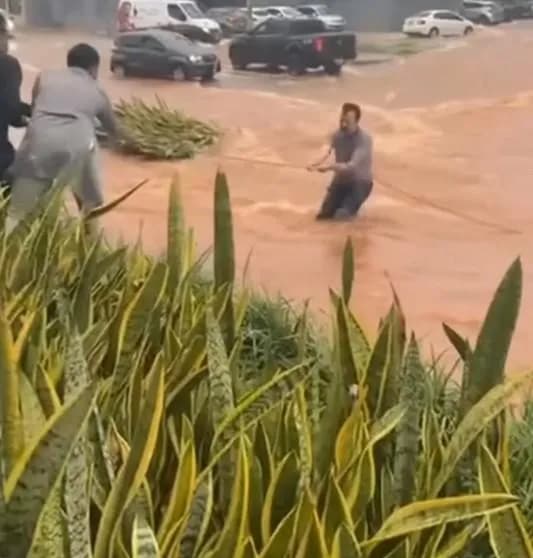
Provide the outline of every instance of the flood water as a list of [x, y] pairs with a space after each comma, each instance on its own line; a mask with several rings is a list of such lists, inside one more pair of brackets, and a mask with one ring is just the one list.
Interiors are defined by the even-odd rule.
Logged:
[[[133, 95], [151, 101], [157, 96], [190, 114], [214, 122], [224, 129], [224, 138], [216, 148], [194, 160], [181, 163], [149, 163], [105, 153], [104, 166], [109, 198], [143, 178], [150, 178], [150, 184], [105, 220], [110, 235], [135, 241], [141, 232], [145, 247], [156, 253], [165, 249], [168, 184], [175, 172], [179, 174], [188, 220], [194, 228], [201, 249], [211, 245], [213, 181], [217, 167], [224, 168], [231, 186], [239, 267], [252, 254], [249, 278], [257, 287], [299, 302], [310, 298], [317, 313], [328, 307], [328, 287], [339, 288], [343, 246], [348, 235], [353, 239], [357, 263], [354, 308], [371, 334], [391, 301], [389, 281], [393, 282], [407, 313], [410, 327], [422, 338], [426, 350], [447, 348], [441, 325], [443, 321], [474, 337], [498, 281], [514, 258], [521, 255], [525, 272], [523, 309], [511, 356], [511, 368], [519, 371], [533, 361], [533, 352], [527, 334], [533, 312], [532, 252], [533, 228], [533, 158], [531, 150], [533, 131], [533, 22], [484, 31], [471, 40], [388, 64], [350, 68], [340, 79], [312, 75], [298, 80], [256, 73], [234, 74], [227, 65], [216, 85], [112, 79], [104, 62], [102, 82], [115, 100]], [[314, 215], [327, 186], [327, 176], [307, 173], [303, 167], [318, 157], [337, 122], [340, 103], [347, 101], [361, 102], [364, 114], [362, 126], [374, 135], [376, 183], [373, 194], [357, 221], [340, 224], [315, 223]], [[21, 34], [16, 53], [24, 65], [26, 89], [38, 70], [63, 64], [65, 49], [79, 38], [73, 35]], [[93, 40], [107, 59], [110, 42]]]

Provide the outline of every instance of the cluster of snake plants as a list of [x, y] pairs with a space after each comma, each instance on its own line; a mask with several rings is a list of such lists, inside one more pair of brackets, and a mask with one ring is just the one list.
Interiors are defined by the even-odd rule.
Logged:
[[451, 423], [423, 366], [416, 337], [408, 332], [397, 295], [372, 342], [349, 309], [353, 286], [354, 257], [350, 241], [346, 243], [341, 290], [331, 293], [333, 325], [329, 342], [317, 343], [305, 309], [286, 335], [292, 353], [284, 360], [258, 347], [251, 291], [235, 287], [234, 241], [229, 193], [225, 176], [215, 178], [213, 279], [205, 280], [206, 254], [197, 257], [192, 233], [186, 226], [177, 183], [170, 188], [166, 257], [158, 259], [147, 256], [140, 247], [111, 247], [85, 227], [63, 216], [58, 198], [53, 198], [47, 209], [7, 235], [0, 225], [0, 558], [68, 558], [449, 558], [466, 555], [487, 544], [499, 558], [533, 557], [532, 545], [516, 498], [511, 492], [507, 404], [532, 378], [531, 374], [505, 380], [504, 366], [520, 303], [522, 274], [519, 260], [510, 267], [494, 297], [475, 346], [449, 327], [445, 328], [464, 365], [459, 414]]
[[170, 108], [158, 98], [156, 104], [150, 105], [138, 99], [134, 99], [130, 101], [121, 101], [115, 107], [115, 111], [120, 122], [126, 132], [126, 139], [122, 142], [121, 147], [124, 152], [145, 157], [151, 159], [161, 159], [165, 160], [190, 158], [203, 149], [215, 143], [219, 136], [219, 132], [214, 126], [186, 116], [180, 112]]

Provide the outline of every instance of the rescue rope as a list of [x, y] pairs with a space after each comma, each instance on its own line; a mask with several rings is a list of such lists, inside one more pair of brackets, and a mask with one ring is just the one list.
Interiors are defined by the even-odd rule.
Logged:
[[[502, 232], [506, 234], [521, 234], [521, 231], [502, 224], [460, 212], [446, 207], [400, 188], [389, 182], [382, 180], [378, 177], [375, 182], [393, 193], [398, 194], [420, 205], [426, 206], [467, 222]], [[259, 164], [273, 167], [297, 170], [307, 170], [304, 166], [287, 163], [283, 163], [243, 157], [227, 155], [217, 155], [218, 158], [253, 164]]]

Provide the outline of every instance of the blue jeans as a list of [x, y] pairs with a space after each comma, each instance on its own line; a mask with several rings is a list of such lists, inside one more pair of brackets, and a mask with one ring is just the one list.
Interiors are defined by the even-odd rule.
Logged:
[[329, 187], [318, 214], [316, 218], [320, 220], [329, 219], [346, 219], [356, 216], [359, 210], [372, 191], [373, 183], [365, 181], [342, 182], [337, 182], [333, 181]]

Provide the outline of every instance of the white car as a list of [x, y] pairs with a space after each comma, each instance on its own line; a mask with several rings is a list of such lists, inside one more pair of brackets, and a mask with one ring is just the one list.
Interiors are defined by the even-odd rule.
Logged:
[[0, 13], [6, 21], [7, 23], [7, 28], [8, 34], [10, 37], [14, 37], [15, 33], [15, 24], [13, 18], [9, 16], [5, 9], [0, 9]]
[[290, 19], [295, 19], [302, 18], [302, 14], [294, 8], [290, 6], [266, 6], [265, 9], [270, 17]]
[[331, 31], [341, 31], [345, 29], [346, 25], [345, 19], [341, 15], [330, 14], [326, 5], [320, 4], [310, 4], [308, 5], [304, 5], [296, 6], [296, 8], [303, 16], [319, 19], [324, 23], [326, 30]]
[[421, 12], [406, 19], [403, 26], [403, 33], [409, 36], [423, 36], [433, 38], [440, 36], [451, 36], [468, 35], [474, 31], [474, 24], [456, 12], [441, 10]]

